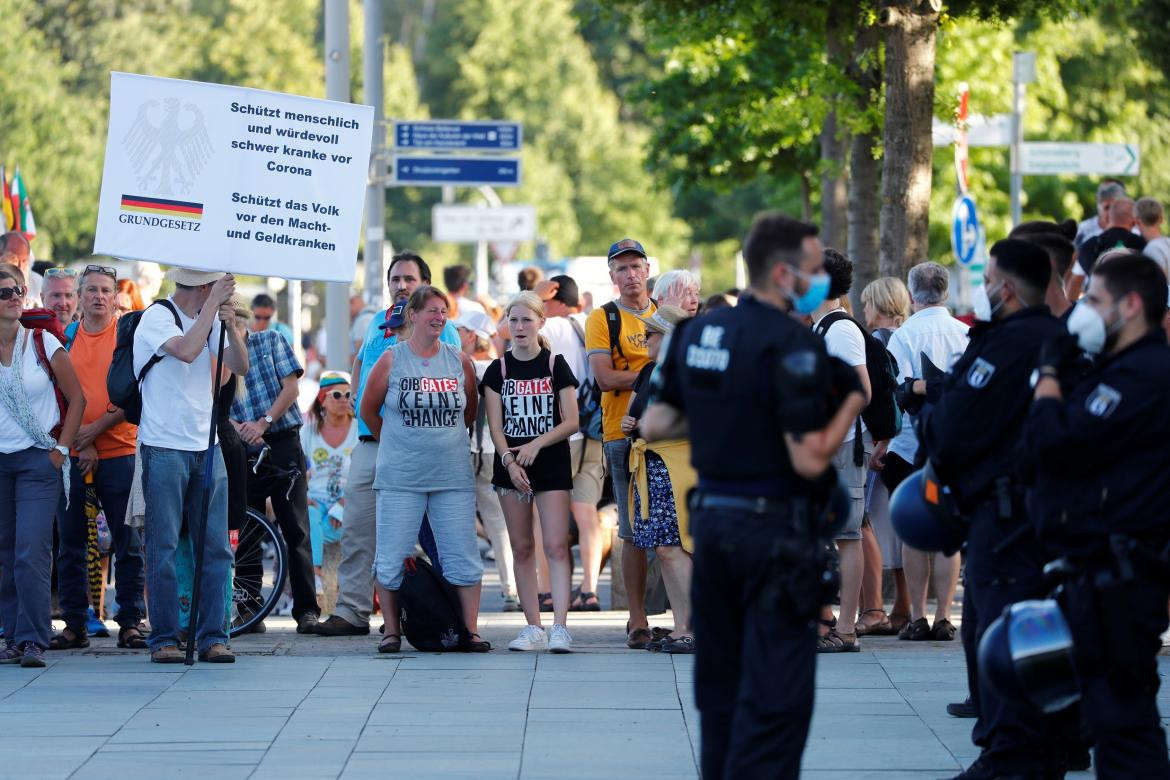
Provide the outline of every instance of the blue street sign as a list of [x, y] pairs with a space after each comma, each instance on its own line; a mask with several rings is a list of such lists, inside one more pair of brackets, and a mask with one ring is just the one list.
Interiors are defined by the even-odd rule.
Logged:
[[956, 258], [960, 264], [965, 266], [969, 265], [975, 256], [979, 241], [979, 223], [974, 200], [968, 195], [964, 195], [955, 200], [952, 216], [953, 221], [951, 234], [953, 250]]
[[395, 156], [394, 160], [391, 186], [442, 186], [447, 185], [470, 186], [519, 186], [521, 178], [521, 160], [514, 157], [493, 157], [463, 158], [434, 155], [430, 156]]
[[401, 150], [432, 150], [519, 151], [522, 143], [522, 126], [519, 122], [495, 121], [408, 121], [394, 122], [394, 148]]

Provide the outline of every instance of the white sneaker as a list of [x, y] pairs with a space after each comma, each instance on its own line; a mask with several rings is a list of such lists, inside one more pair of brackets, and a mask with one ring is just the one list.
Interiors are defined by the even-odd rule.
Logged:
[[545, 648], [548, 644], [548, 639], [545, 630], [538, 626], [526, 625], [515, 639], [510, 642], [508, 646], [509, 650], [516, 651], [530, 651]]
[[556, 653], [560, 654], [572, 652], [572, 638], [566, 627], [560, 624], [554, 624], [549, 632], [548, 649], [550, 653]]

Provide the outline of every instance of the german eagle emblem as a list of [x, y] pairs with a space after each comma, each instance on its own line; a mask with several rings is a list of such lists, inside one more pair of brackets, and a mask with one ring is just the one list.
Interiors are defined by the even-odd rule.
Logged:
[[181, 104], [177, 98], [166, 98], [161, 101], [153, 99], [143, 102], [123, 142], [140, 188], [161, 195], [185, 194], [189, 192], [200, 172], [209, 160], [213, 150], [201, 110], [192, 103]]

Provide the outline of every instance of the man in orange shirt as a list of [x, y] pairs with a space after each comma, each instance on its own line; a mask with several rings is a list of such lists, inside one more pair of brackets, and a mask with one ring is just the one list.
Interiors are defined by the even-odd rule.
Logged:
[[58, 515], [60, 546], [57, 560], [59, 599], [67, 627], [49, 645], [54, 650], [88, 646], [86, 628], [89, 603], [87, 581], [87, 520], [85, 514], [85, 482], [90, 474], [113, 537], [119, 647], [144, 648], [146, 644], [139, 625], [144, 615], [144, 563], [140, 533], [124, 523], [133, 475], [137, 427], [126, 422], [122, 411], [110, 405], [106, 381], [116, 342], [115, 296], [117, 279], [115, 269], [97, 265], [88, 265], [80, 278], [81, 319], [73, 331], [69, 348], [72, 361], [87, 402], [71, 460], [71, 494], [67, 512]]

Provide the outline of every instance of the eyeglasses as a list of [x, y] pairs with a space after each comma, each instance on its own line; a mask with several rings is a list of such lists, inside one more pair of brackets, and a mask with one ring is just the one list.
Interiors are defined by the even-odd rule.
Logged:
[[90, 264], [84, 270], [83, 274], [96, 273], [107, 275], [113, 279], [117, 280], [117, 270], [112, 267]]
[[335, 400], [339, 400], [343, 399], [348, 400], [351, 398], [351, 392], [349, 391], [344, 392], [338, 391], [332, 391], [329, 395]]
[[44, 273], [45, 278], [62, 278], [73, 279], [78, 276], [77, 271], [74, 269], [62, 267], [54, 267], [47, 269]]
[[0, 288], [0, 301], [7, 301], [13, 298], [22, 298], [25, 293], [25, 288], [18, 286], [14, 286], [10, 287], [4, 287]]

